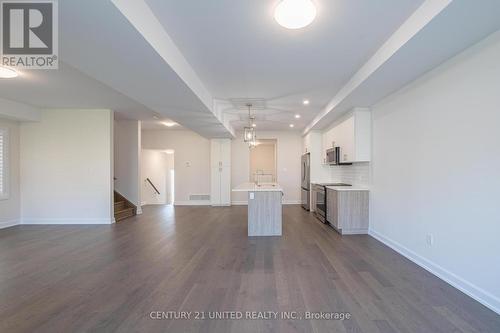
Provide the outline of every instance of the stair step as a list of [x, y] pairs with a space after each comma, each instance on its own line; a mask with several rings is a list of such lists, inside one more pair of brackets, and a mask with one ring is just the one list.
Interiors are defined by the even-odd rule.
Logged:
[[114, 217], [115, 215], [115, 221], [119, 221], [130, 217], [135, 216], [134, 208], [123, 208], [123, 209], [115, 211]]
[[115, 212], [124, 209], [122, 208], [126, 208], [125, 202], [123, 201], [117, 201], [119, 202], [115, 202], [114, 205]]

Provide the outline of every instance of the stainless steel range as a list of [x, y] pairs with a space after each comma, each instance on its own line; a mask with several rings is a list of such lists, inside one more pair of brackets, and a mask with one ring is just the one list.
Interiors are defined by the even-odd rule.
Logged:
[[315, 215], [318, 219], [324, 223], [327, 223], [326, 217], [327, 207], [327, 195], [326, 186], [351, 186], [350, 184], [340, 183], [320, 183], [318, 184], [312, 184], [312, 191], [314, 206]]

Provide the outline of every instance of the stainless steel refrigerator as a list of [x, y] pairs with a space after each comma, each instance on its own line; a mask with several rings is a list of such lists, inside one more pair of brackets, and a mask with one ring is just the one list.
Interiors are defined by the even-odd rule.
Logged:
[[308, 211], [310, 210], [310, 153], [305, 153], [307, 154], [302, 155], [301, 162], [301, 201], [302, 207]]

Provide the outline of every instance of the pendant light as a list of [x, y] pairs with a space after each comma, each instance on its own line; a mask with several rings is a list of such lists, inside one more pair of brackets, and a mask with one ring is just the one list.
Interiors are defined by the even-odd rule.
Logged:
[[249, 126], [245, 127], [244, 128], [244, 142], [248, 143], [250, 148], [252, 148], [256, 146], [256, 133], [255, 129], [254, 124], [255, 117], [251, 115], [251, 109], [252, 105], [253, 104], [249, 103], [245, 105], [248, 107], [248, 110]]

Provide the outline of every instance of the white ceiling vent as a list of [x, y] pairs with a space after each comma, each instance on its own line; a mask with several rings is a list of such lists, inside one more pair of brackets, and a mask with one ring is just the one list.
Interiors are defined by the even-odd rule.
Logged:
[[230, 101], [236, 109], [243, 110], [248, 110], [248, 104], [251, 104], [251, 110], [262, 110], [266, 109], [266, 100], [261, 98], [232, 98], [234, 99], [230, 99]]

